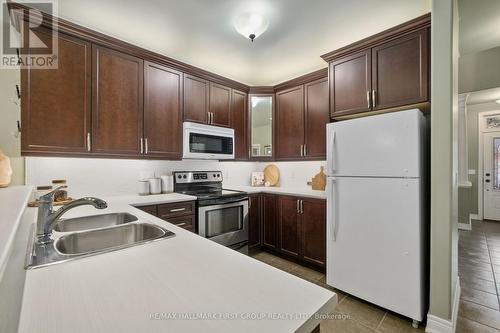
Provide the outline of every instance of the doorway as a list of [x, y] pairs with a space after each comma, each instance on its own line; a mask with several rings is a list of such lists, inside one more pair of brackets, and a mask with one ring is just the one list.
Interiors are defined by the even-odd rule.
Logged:
[[483, 141], [483, 219], [500, 221], [500, 131], [496, 131], [494, 132], [482, 133], [483, 138], [482, 143]]

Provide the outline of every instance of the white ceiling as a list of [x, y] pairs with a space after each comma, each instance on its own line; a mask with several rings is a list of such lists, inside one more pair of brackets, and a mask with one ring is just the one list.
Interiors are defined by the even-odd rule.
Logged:
[[[429, 12], [431, 0], [229, 0], [149, 0], [145, 1], [129, 0], [59, 0], [58, 16], [173, 58], [250, 85], [273, 85], [327, 66], [320, 55]], [[269, 20], [269, 29], [252, 43], [237, 33], [231, 23], [239, 14], [250, 10], [260, 12]]]
[[464, 54], [476, 52], [500, 46], [500, 0], [459, 0], [459, 10], [460, 24], [459, 23], [460, 54]]

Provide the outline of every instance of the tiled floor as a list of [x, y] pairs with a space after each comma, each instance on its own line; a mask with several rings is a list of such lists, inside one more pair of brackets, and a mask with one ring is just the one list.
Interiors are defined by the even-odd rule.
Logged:
[[499, 305], [500, 285], [500, 222], [473, 221], [472, 231], [459, 231], [459, 259], [458, 267], [461, 285], [461, 296], [457, 326], [457, 333], [481, 332], [500, 332], [500, 309]]
[[414, 329], [411, 325], [411, 320], [399, 316], [330, 287], [325, 284], [325, 275], [314, 270], [299, 265], [266, 252], [261, 252], [254, 255], [254, 258], [316, 284], [325, 288], [329, 288], [338, 294], [338, 304], [334, 313], [338, 316], [331, 316], [337, 319], [332, 319], [324, 320], [321, 324], [321, 333], [357, 333], [372, 332], [389, 333], [424, 332], [424, 328]]

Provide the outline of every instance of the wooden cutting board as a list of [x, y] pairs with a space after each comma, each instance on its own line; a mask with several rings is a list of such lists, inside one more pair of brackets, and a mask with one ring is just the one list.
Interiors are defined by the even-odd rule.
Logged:
[[266, 184], [268, 181], [270, 186], [277, 186], [279, 182], [280, 174], [278, 167], [272, 164], [265, 167], [263, 173], [264, 171], [264, 180]]
[[313, 177], [311, 182], [306, 183], [309, 185], [312, 185], [312, 189], [315, 190], [319, 190], [324, 191], [326, 187], [326, 175], [324, 172], [324, 168], [322, 165], [320, 168], [320, 172]]
[[[53, 206], [61, 206], [69, 203], [73, 201], [73, 199], [71, 198], [67, 198], [67, 200], [61, 201], [57, 201], [53, 202]], [[39, 205], [39, 201], [37, 200], [35, 200], [28, 203], [28, 207], [38, 207]]]

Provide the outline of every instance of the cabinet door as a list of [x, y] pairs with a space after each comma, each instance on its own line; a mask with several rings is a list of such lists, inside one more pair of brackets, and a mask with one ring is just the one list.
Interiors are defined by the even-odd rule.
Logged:
[[371, 90], [371, 52], [369, 49], [335, 61], [330, 63], [329, 67], [330, 87], [330, 106], [331, 118], [339, 116], [368, 111], [371, 109], [368, 95]]
[[211, 119], [211, 124], [221, 126], [229, 127], [230, 125], [231, 96], [231, 89], [227, 87], [217, 84], [210, 82], [210, 89], [209, 112], [211, 112], [213, 119]]
[[157, 206], [155, 205], [151, 205], [147, 206], [143, 206], [135, 207], [145, 212], [154, 216], [157, 216]]
[[231, 114], [231, 128], [233, 128], [235, 132], [235, 160], [248, 160], [247, 128], [247, 94], [239, 91], [234, 90], [232, 91]]
[[302, 149], [304, 142], [304, 112], [303, 85], [276, 93], [277, 108], [276, 111], [276, 133], [277, 159], [302, 159]]
[[302, 209], [303, 211], [301, 215], [301, 252], [303, 260], [320, 266], [325, 268], [326, 256], [326, 200], [319, 200], [302, 198]]
[[304, 85], [305, 93], [305, 147], [304, 156], [307, 158], [312, 158], [316, 159], [321, 158], [326, 158], [326, 126], [329, 121], [329, 103], [328, 82], [328, 78], [324, 78]]
[[145, 62], [144, 81], [144, 132], [145, 148], [144, 153], [149, 156], [159, 157], [173, 159], [181, 159], [182, 153], [182, 73], [166, 67], [152, 63]]
[[[90, 43], [59, 33], [58, 38], [58, 69], [21, 69], [21, 90], [23, 95], [21, 101], [22, 126], [23, 132], [21, 137], [23, 153], [36, 152], [83, 153], [88, 151], [87, 136], [91, 131], [91, 47]], [[53, 35], [44, 29], [40, 29], [37, 34], [40, 39], [48, 44]]]
[[260, 238], [261, 228], [261, 214], [260, 195], [256, 194], [249, 196], [249, 211], [248, 215], [249, 223], [249, 238], [248, 245], [251, 249], [251, 247], [259, 246], [261, 242], [261, 236]]
[[279, 227], [280, 251], [286, 254], [297, 257], [299, 256], [300, 249], [299, 226], [299, 199], [295, 197], [283, 196], [278, 196], [279, 206]]
[[99, 46], [93, 44], [93, 79], [92, 96], [93, 100], [92, 119], [93, 128], [92, 133], [92, 151], [98, 153], [135, 156], [141, 154], [141, 140], [143, 129], [143, 60], [120, 52]]
[[381, 109], [429, 101], [428, 100], [428, 30], [424, 29], [391, 41], [376, 47], [372, 49], [373, 64], [373, 80], [372, 84], [374, 92], [374, 109]]
[[278, 245], [277, 214], [277, 200], [275, 195], [267, 194], [262, 194], [261, 198], [262, 212], [262, 245], [269, 248], [273, 249], [277, 249]]
[[187, 121], [203, 123], [208, 123], [209, 99], [209, 82], [203, 79], [193, 76], [185, 74], [184, 77], [184, 121]]

